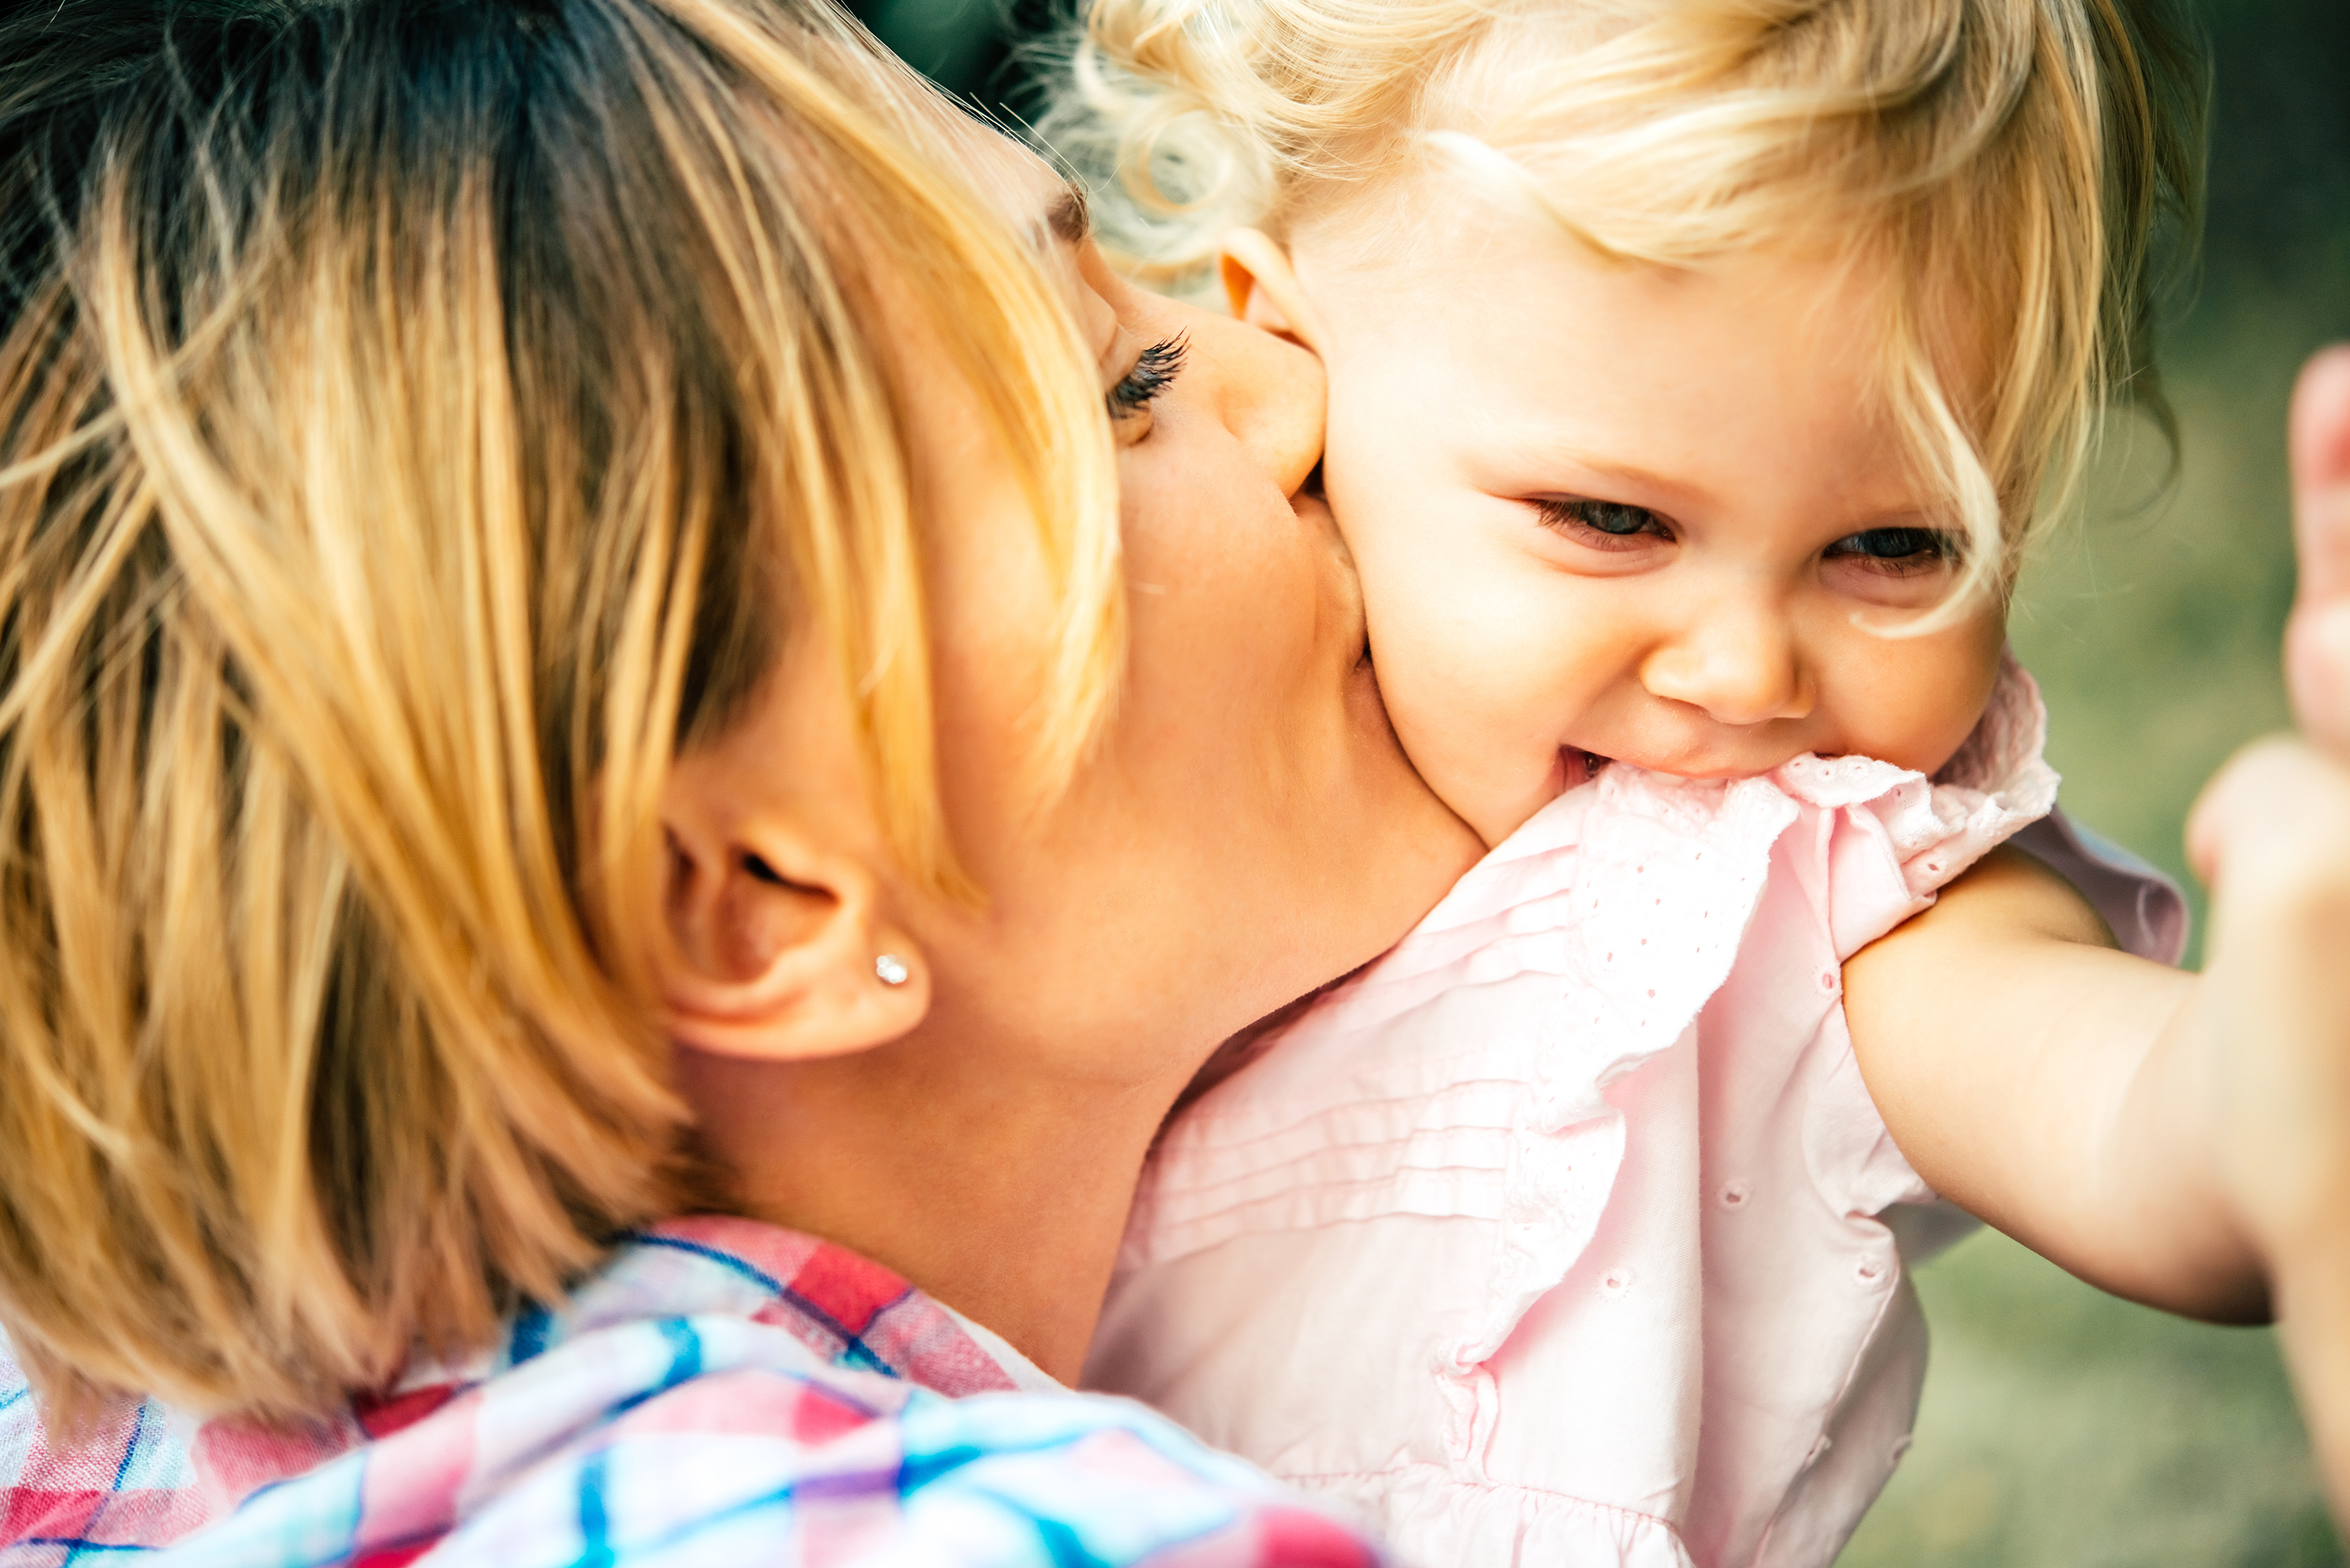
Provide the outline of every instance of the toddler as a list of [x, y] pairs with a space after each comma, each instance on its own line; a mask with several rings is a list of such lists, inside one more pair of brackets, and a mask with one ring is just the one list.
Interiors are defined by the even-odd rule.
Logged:
[[1126, 244], [1177, 266], [1213, 231], [1234, 309], [1319, 350], [1331, 375], [1326, 492], [1360, 571], [1373, 659], [1396, 731], [1425, 777], [1493, 852], [1394, 953], [1220, 1064], [1223, 1075], [1168, 1127], [1143, 1187], [1087, 1378], [1145, 1398], [1280, 1475], [1359, 1501], [1410, 1561], [1433, 1563], [1826, 1564], [1908, 1446], [1925, 1336], [1904, 1269], [1971, 1211], [2107, 1288], [2207, 1316], [2258, 1314], [2258, 1274], [2213, 1180], [2193, 1044], [2195, 981], [2173, 971], [2185, 924], [2175, 889], [2091, 846], [2056, 816], [2035, 687], [2003, 650], [2007, 597], [2034, 524], [2064, 508], [2107, 404], [2159, 405], [2146, 349], [2157, 228], [2194, 195], [2198, 61], [2153, 0], [1097, 0], [1074, 82], [1136, 202]]

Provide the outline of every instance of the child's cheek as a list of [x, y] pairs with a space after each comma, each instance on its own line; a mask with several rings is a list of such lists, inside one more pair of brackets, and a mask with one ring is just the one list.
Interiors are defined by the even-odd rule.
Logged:
[[1376, 552], [1362, 563], [1372, 651], [1384, 701], [1409, 758], [1439, 796], [1491, 846], [1506, 837], [1556, 794], [1558, 713], [1543, 665], [1551, 653], [1537, 634], [1541, 620], [1515, 585], [1492, 580], [1493, 563], [1457, 545]]
[[1881, 643], [1877, 659], [1892, 664], [1887, 689], [1852, 693], [1857, 721], [1851, 728], [1861, 732], [1848, 749], [1930, 774], [1937, 774], [1961, 747], [1980, 722], [1998, 676], [2005, 639], [2004, 616], [1990, 611], [1948, 631], [1916, 640], [1907, 650], [1893, 643], [1889, 661]]
[[1529, 641], [1528, 628], [1544, 621], [1529, 603], [1528, 562], [1493, 538], [1490, 497], [1461, 487], [1449, 477], [1454, 462], [1421, 399], [1400, 399], [1384, 371], [1341, 359], [1335, 369], [1324, 481], [1335, 516], [1356, 563], [1382, 698], [1408, 758], [1442, 801], [1492, 845], [1505, 836], [1555, 794], [1555, 717], [1542, 702], [1544, 649]]

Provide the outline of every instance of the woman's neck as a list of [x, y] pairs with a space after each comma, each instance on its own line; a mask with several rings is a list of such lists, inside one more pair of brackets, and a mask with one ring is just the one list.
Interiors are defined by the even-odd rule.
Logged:
[[1074, 1385], [1082, 1368], [1146, 1154], [1183, 1080], [1136, 1084], [1076, 1080], [1045, 1070], [1007, 1070], [1000, 1059], [920, 1033], [858, 1054], [792, 1064], [750, 1063], [682, 1052], [679, 1074], [708, 1149], [729, 1171], [735, 1205], [747, 1216], [826, 1238], [890, 1268], [942, 1302], [993, 1329], [1054, 1377]]

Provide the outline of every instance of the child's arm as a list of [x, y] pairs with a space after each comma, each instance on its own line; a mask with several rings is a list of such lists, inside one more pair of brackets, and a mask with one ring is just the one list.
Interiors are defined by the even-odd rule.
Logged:
[[1846, 965], [1846, 1009], [1863, 1075], [1905, 1158], [1936, 1190], [2085, 1279], [2110, 1291], [2174, 1311], [2224, 1321], [2260, 1321], [2269, 1311], [2262, 1269], [2225, 1187], [2215, 1138], [2207, 980], [2116, 952], [2100, 919], [2064, 882], [2019, 851], [2000, 851], [1946, 889], [1937, 906], [1857, 954]]
[[2309, 741], [2264, 742], [2230, 764], [2199, 805], [2190, 834], [2195, 862], [2214, 893], [2206, 971], [2178, 975], [2105, 950], [2105, 933], [2072, 890], [2018, 854], [1996, 856], [1947, 890], [1938, 907], [1855, 957], [1846, 969], [1846, 1008], [1864, 1075], [1902, 1151], [1934, 1187], [2094, 1283], [2178, 1311], [2230, 1320], [2262, 1316], [2273, 1295], [2338, 1500], [2350, 1497], [2350, 348], [2314, 358], [2295, 394], [2291, 443], [2301, 577], [2285, 661], [2297, 717]]

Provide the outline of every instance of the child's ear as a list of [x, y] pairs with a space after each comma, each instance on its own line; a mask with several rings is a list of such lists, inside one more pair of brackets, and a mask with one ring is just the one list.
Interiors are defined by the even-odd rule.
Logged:
[[1305, 293], [1285, 249], [1260, 230], [1243, 229], [1226, 234], [1222, 242], [1221, 274], [1233, 317], [1298, 343], [1320, 355], [1325, 338], [1320, 320]]
[[672, 1041], [712, 1054], [751, 1060], [782, 1061], [851, 1054], [905, 1035], [926, 1015], [931, 992], [927, 967], [908, 937], [880, 916], [878, 878], [856, 856], [834, 851], [784, 816], [732, 815], [723, 781], [705, 780], [688, 757], [673, 771], [664, 804], [663, 932], [657, 959], [666, 1028]]

